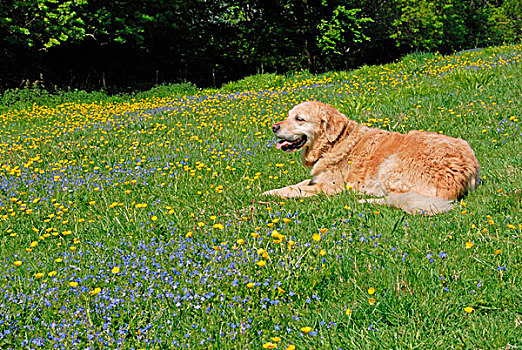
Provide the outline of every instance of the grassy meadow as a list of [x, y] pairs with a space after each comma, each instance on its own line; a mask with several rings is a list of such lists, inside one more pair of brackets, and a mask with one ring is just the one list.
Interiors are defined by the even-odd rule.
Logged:
[[[20, 102], [4, 107], [0, 115], [0, 349], [161, 349], [182, 348], [261, 349], [414, 349], [505, 349], [522, 347], [522, 44], [456, 53], [452, 55], [414, 53], [392, 64], [317, 75], [304, 72], [283, 76], [267, 74], [249, 77], [214, 90], [166, 86], [128, 98], [93, 98], [83, 93], [33, 104]], [[261, 192], [307, 179], [310, 172], [301, 166], [299, 153], [286, 154], [277, 150], [269, 125], [284, 118], [291, 107], [308, 99], [331, 103], [352, 119], [391, 131], [429, 130], [468, 140], [481, 164], [481, 185], [448, 214], [429, 217], [408, 215], [397, 209], [358, 202], [361, 195], [348, 190], [338, 195], [296, 199], [260, 197]]]

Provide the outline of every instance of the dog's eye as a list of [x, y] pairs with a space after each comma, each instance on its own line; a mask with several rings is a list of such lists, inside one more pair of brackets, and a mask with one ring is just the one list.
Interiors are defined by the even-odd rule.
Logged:
[[304, 119], [298, 116], [296, 116], [296, 120], [301, 122], [305, 120]]

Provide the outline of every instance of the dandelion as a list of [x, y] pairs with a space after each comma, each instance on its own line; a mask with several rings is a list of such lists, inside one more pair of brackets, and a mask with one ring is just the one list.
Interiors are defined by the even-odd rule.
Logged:
[[101, 292], [101, 288], [97, 287], [95, 288], [88, 293], [92, 296], [93, 296], [100, 293]]
[[307, 334], [310, 332], [311, 332], [312, 328], [309, 326], [305, 326], [307, 327], [303, 327], [302, 326], [301, 331]]

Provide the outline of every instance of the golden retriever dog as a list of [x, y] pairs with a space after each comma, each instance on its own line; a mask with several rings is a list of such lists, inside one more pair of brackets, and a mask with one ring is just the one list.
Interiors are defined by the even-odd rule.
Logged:
[[278, 139], [277, 148], [285, 152], [292, 152], [300, 150], [304, 166], [311, 168], [312, 179], [290, 186], [265, 192], [264, 195], [275, 195], [283, 197], [312, 196], [321, 192], [330, 195], [340, 192], [347, 188], [351, 187], [366, 194], [384, 198], [363, 201], [392, 205], [412, 214], [436, 214], [451, 210], [454, 206], [454, 201], [473, 189], [478, 182], [479, 164], [472, 150], [466, 141], [444, 135], [429, 132], [413, 131], [403, 134], [368, 127], [351, 120], [334, 108], [321, 102], [310, 101], [299, 104], [290, 110], [288, 118], [273, 125], [272, 130]]

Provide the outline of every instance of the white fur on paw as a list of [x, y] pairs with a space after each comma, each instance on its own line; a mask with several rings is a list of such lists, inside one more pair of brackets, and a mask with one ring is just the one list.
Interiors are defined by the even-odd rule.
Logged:
[[362, 199], [357, 202], [362, 203], [370, 203], [379, 204], [383, 205], [387, 203], [386, 202], [384, 198], [371, 198], [367, 199]]

